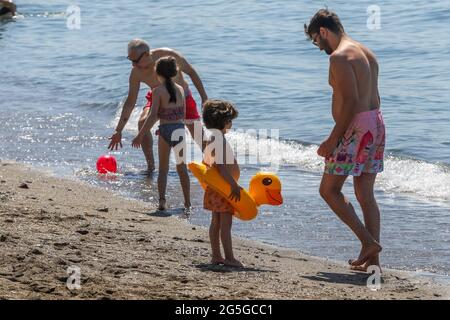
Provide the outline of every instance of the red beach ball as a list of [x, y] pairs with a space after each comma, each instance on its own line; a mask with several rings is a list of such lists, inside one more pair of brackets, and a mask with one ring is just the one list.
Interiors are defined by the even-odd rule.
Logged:
[[98, 158], [96, 165], [98, 173], [103, 174], [105, 174], [109, 172], [114, 173], [118, 172], [117, 171], [117, 163], [115, 157], [108, 155], [103, 155]]

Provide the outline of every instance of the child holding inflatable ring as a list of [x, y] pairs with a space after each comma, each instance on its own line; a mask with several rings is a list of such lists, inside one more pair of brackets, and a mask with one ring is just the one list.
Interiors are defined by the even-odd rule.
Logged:
[[[234, 257], [232, 246], [231, 229], [234, 210], [229, 201], [239, 201], [242, 187], [237, 183], [240, 175], [240, 170], [231, 147], [225, 137], [226, 132], [232, 127], [232, 121], [238, 116], [238, 112], [232, 104], [226, 101], [218, 100], [207, 100], [203, 108], [203, 120], [206, 128], [210, 130], [211, 135], [207, 143], [204, 153], [203, 163], [211, 167], [215, 166], [220, 174], [231, 187], [231, 193], [227, 200], [222, 196], [210, 188], [206, 187], [204, 198], [204, 209], [212, 211], [212, 217], [209, 232], [212, 254], [211, 264], [222, 264], [237, 267], [243, 267], [243, 264]], [[225, 258], [222, 257], [220, 246], [221, 241], [224, 250]]]

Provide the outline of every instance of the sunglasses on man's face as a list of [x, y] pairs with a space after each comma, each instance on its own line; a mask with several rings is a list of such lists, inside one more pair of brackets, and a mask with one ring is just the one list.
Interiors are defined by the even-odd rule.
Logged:
[[313, 45], [318, 46], [319, 46], [319, 44], [317, 40], [318, 37], [320, 37], [320, 33], [319, 33], [313, 38], [312, 43]]
[[133, 63], [138, 64], [141, 59], [147, 52], [143, 52], [136, 60], [131, 59], [128, 55], [127, 59], [129, 60]]

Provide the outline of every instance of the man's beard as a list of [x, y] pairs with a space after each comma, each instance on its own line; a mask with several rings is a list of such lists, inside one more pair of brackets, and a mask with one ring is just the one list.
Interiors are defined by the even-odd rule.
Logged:
[[324, 51], [329, 55], [331, 55], [333, 52], [333, 50], [330, 45], [327, 39], [322, 39], [321, 44]]

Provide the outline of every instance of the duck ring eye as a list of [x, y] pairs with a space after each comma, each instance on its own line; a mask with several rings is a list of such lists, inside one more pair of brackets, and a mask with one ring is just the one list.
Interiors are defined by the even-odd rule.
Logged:
[[272, 179], [268, 178], [264, 178], [263, 181], [262, 181], [265, 186], [267, 186], [271, 184], [272, 184]]

